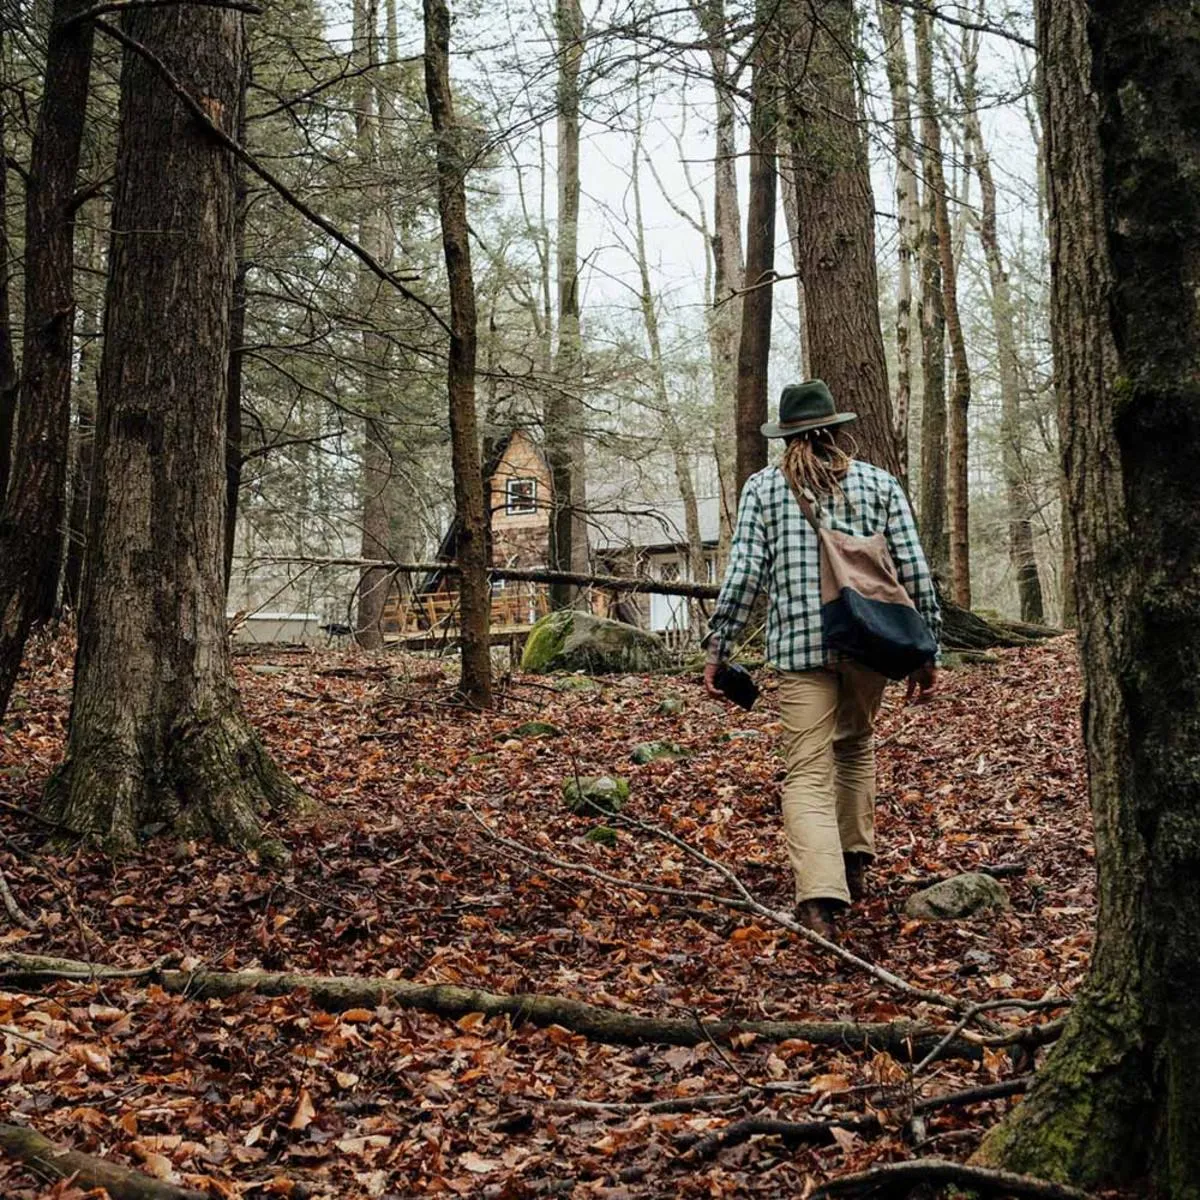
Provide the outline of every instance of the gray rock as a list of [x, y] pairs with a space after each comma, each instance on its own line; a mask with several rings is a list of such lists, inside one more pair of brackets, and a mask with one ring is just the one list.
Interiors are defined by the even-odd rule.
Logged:
[[569, 778], [562, 786], [563, 797], [572, 812], [594, 813], [598, 810], [613, 813], [619, 813], [630, 797], [630, 785], [628, 780], [622, 777], [604, 776]]
[[552, 723], [536, 720], [532, 720], [519, 725], [509, 732], [509, 737], [516, 738], [558, 737], [562, 735], [563, 730]]
[[526, 642], [521, 662], [522, 670], [535, 673], [557, 671], [582, 671], [595, 674], [652, 672], [670, 667], [671, 659], [665, 645], [658, 636], [631, 625], [572, 610], [560, 610], [543, 617], [534, 625]]
[[718, 742], [725, 743], [740, 740], [757, 740], [762, 739], [764, 735], [760, 731], [751, 729], [737, 729], [727, 731], [718, 738]]
[[678, 760], [686, 757], [686, 752], [676, 743], [669, 741], [653, 741], [637, 745], [632, 752], [631, 757], [634, 763], [643, 765], [660, 760]]
[[664, 715], [679, 715], [684, 712], [686, 705], [684, 699], [680, 696], [672, 694], [664, 697], [657, 707], [657, 712]]
[[982, 873], [970, 872], [942, 881], [911, 895], [905, 905], [905, 915], [911, 918], [934, 920], [961, 919], [986, 910], [1007, 910], [1011, 905], [1004, 887], [993, 877]]

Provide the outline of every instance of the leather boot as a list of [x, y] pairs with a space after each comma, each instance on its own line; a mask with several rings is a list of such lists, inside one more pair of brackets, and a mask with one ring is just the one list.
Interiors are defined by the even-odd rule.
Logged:
[[797, 923], [831, 941], [836, 941], [837, 933], [834, 915], [834, 906], [831, 901], [823, 899], [812, 899], [799, 902], [796, 906], [794, 915]]
[[873, 856], [864, 852], [846, 852], [844, 856], [845, 873], [849, 892], [852, 902], [860, 902], [866, 896], [866, 875], [873, 860]]

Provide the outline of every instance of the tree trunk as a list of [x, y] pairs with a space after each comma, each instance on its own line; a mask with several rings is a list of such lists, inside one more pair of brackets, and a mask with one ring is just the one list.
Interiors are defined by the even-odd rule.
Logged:
[[424, 0], [426, 94], [437, 147], [438, 202], [449, 289], [451, 330], [448, 361], [449, 418], [451, 434], [458, 537], [458, 560], [462, 569], [460, 590], [461, 662], [461, 690], [467, 702], [481, 708], [491, 707], [490, 608], [488, 509], [485, 504], [476, 415], [476, 364], [477, 318], [465, 189], [466, 164], [461, 147], [461, 132], [456, 124], [449, 70], [450, 12], [444, 0]]
[[808, 339], [807, 300], [804, 284], [797, 265], [802, 253], [798, 205], [795, 183], [795, 168], [790, 147], [785, 145], [779, 149], [779, 172], [781, 183], [781, 197], [785, 223], [785, 230], [794, 265], [797, 319], [798, 323], [798, 370], [801, 378], [809, 378], [810, 349]]
[[[248, 295], [247, 286], [249, 267], [246, 251], [246, 225], [249, 201], [249, 188], [246, 166], [239, 162], [236, 167], [234, 240], [236, 263], [232, 303], [227, 398], [225, 462], [226, 476], [226, 504], [224, 534], [224, 587], [228, 594], [235, 548], [241, 478], [243, 463], [242, 428], [243, 367]], [[247, 140], [247, 99], [251, 74], [251, 65], [247, 56], [240, 85], [238, 140], [244, 146]]]
[[922, 112], [923, 150], [927, 203], [939, 260], [944, 326], [949, 339], [953, 372], [948, 417], [948, 458], [950, 527], [949, 540], [949, 562], [953, 599], [960, 607], [969, 608], [971, 603], [969, 536], [968, 457], [968, 432], [967, 419], [971, 394], [971, 380], [957, 300], [957, 272], [941, 146], [941, 128], [933, 85], [931, 17], [924, 9], [915, 14], [918, 75]]
[[1021, 620], [1033, 623], [1044, 622], [1043, 598], [1033, 540], [1032, 501], [1022, 459], [1020, 411], [1020, 387], [1018, 353], [1008, 275], [1004, 267], [997, 230], [996, 189], [976, 110], [973, 84], [974, 64], [965, 68], [969, 82], [964, 99], [965, 121], [968, 142], [973, 145], [975, 167], [981, 187], [980, 241], [985, 254], [991, 288], [991, 308], [997, 348], [999, 385], [1001, 397], [1001, 447], [1009, 525], [1009, 557], [1017, 581]]
[[1200, 316], [1195, 295], [1200, 269], [1200, 127], [1195, 118], [1197, 21], [1193, 6], [1172, 0], [1121, 6], [1097, 0], [1038, 0], [1038, 42], [1044, 69], [1052, 267], [1052, 331], [1078, 588], [1079, 634], [1085, 684], [1084, 718], [1100, 897], [1097, 937], [1091, 969], [1059, 1045], [1038, 1074], [1028, 1100], [984, 1141], [982, 1159], [1090, 1187], [1132, 1182], [1135, 1194], [1180, 1200], [1200, 1198], [1200, 1109], [1194, 1101], [1200, 1062], [1200, 716], [1196, 686], [1200, 675], [1200, 471]]
[[[82, 596], [82, 580], [91, 492], [95, 427], [95, 409], [101, 339], [98, 335], [103, 323], [103, 290], [98, 286], [90, 290], [81, 310], [81, 335], [76, 353], [77, 365], [74, 393], [75, 407], [75, 433], [72, 466], [71, 504], [67, 528], [67, 550], [63, 584], [63, 604], [78, 614]], [[97, 279], [103, 278], [106, 264], [105, 248], [99, 228], [93, 226], [88, 233], [87, 263], [91, 274]], [[101, 220], [103, 228], [109, 225], [109, 210], [106, 202]]]
[[[942, 280], [939, 224], [936, 215], [936, 195], [944, 191], [939, 158], [923, 153], [923, 199], [918, 245], [921, 270], [921, 295], [919, 304], [923, 390], [922, 395], [920, 515], [922, 542], [935, 577], [943, 581], [948, 578], [950, 563], [949, 531], [947, 525], [947, 415], [945, 385], [945, 319]], [[918, 69], [917, 73], [918, 101], [921, 112], [921, 135], [924, 146], [934, 145], [939, 137], [933, 88], [931, 34], [928, 16], [914, 15]]]
[[[704, 551], [697, 497], [689, 459], [689, 445], [672, 409], [648, 261], [640, 183], [640, 163], [642, 152], [642, 127], [639, 101], [631, 175], [631, 187], [634, 204], [634, 236], [640, 283], [640, 303], [649, 352], [651, 375], [656, 407], [662, 423], [664, 436], [671, 453], [677, 482], [683, 507], [687, 545], [685, 551], [687, 578], [693, 582], [704, 582]], [[699, 621], [698, 605], [690, 605], [691, 629], [697, 629]]]
[[20, 414], [7, 494], [0, 509], [0, 719], [6, 710], [30, 629], [37, 620], [52, 616], [61, 564], [70, 435], [70, 393], [74, 323], [73, 267], [74, 197], [87, 100], [93, 33], [90, 21], [65, 27], [61, 24], [87, 7], [85, 0], [55, 0], [52, 9], [42, 102], [32, 148], [30, 174], [26, 192], [23, 350], [18, 406]]
[[[260, 829], [263, 816], [296, 805], [300, 794], [268, 757], [242, 711], [231, 681], [223, 599], [225, 420], [234, 272], [235, 170], [233, 158], [191, 116], [147, 58], [130, 48], [122, 68], [120, 123], [103, 358], [97, 417], [94, 478], [74, 693], [65, 762], [49, 785], [46, 804], [52, 818], [118, 852], [133, 848], [141, 828], [163, 825], [183, 836], [210, 835], [237, 845], [271, 850]], [[203, 98], [213, 118], [231, 131], [237, 128], [240, 74], [245, 53], [242, 15], [211, 7], [156, 7], [126, 13], [124, 32]]]
[[733, 293], [742, 285], [744, 271], [740, 208], [737, 177], [737, 112], [730, 75], [724, 0], [700, 0], [695, 9], [708, 44], [716, 108], [713, 195], [713, 228], [711, 236], [712, 281], [708, 327], [714, 398], [714, 456], [718, 473], [719, 501], [718, 570], [723, 572], [731, 544], [738, 503], [736, 444], [737, 357], [742, 316], [742, 299]]
[[895, 193], [897, 214], [898, 249], [897, 308], [896, 322], [897, 380], [893, 403], [895, 435], [903, 478], [907, 478], [909, 429], [912, 389], [912, 344], [916, 314], [912, 302], [913, 263], [920, 226], [920, 204], [907, 58], [902, 10], [887, 0], [878, 0], [878, 9], [885, 45], [886, 67], [892, 106], [893, 142], [896, 165]]
[[[0, 101], [0, 511], [2, 511], [7, 490], [12, 456], [18, 388], [9, 287], [10, 267], [10, 250], [7, 232], [7, 143], [5, 121], [6, 105]], [[0, 28], [0, 62], [3, 61], [3, 28]]]
[[898, 477], [902, 471], [891, 406], [879, 308], [874, 229], [875, 210], [851, 56], [856, 34], [851, 0], [822, 0], [797, 7], [789, 29], [787, 58], [793, 73], [787, 84], [789, 134], [791, 142], [801, 250], [797, 266], [805, 285], [811, 373], [827, 383], [839, 407], [859, 414], [853, 433], [864, 456]]
[[[393, 474], [392, 445], [382, 389], [382, 364], [387, 346], [373, 327], [383, 301], [381, 281], [364, 265], [360, 265], [357, 284], [357, 301], [362, 327], [361, 405], [366, 414], [364, 422], [362, 485], [361, 553], [363, 558], [386, 558], [391, 556], [391, 520], [390, 487]], [[385, 243], [385, 218], [380, 183], [380, 131], [374, 75], [379, 69], [376, 0], [354, 0], [351, 60], [358, 74], [355, 98], [355, 159], [363, 178], [359, 216], [359, 241], [379, 262], [390, 262], [389, 248]], [[391, 577], [387, 571], [365, 570], [360, 577], [355, 629], [355, 637], [362, 648], [376, 650], [383, 648], [383, 614], [391, 589]]]
[[776, 216], [777, 36], [775, 29], [765, 25], [757, 30], [758, 41], [753, 68], [747, 232], [741, 328], [737, 362], [736, 421], [736, 489], [739, 496], [749, 476], [767, 466], [767, 446], [760, 430], [768, 415], [768, 380], [773, 302], [774, 253]]
[[[549, 554], [550, 568], [568, 571], [586, 571], [589, 562], [586, 517], [586, 482], [582, 403], [577, 392], [582, 361], [580, 330], [578, 238], [580, 195], [579, 139], [580, 135], [580, 71], [584, 47], [583, 15], [579, 0], [556, 0], [556, 26], [559, 70], [557, 89], [557, 243], [558, 343], [552, 384], [545, 411], [545, 437], [553, 490]], [[560, 585], [550, 589], [553, 607], [567, 607], [573, 602], [574, 589]]]

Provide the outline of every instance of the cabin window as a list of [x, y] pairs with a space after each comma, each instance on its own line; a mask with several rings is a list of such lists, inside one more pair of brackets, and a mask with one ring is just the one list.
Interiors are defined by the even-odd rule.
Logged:
[[537, 480], [533, 478], [520, 478], [506, 480], [506, 514], [511, 515], [531, 514], [537, 512]]

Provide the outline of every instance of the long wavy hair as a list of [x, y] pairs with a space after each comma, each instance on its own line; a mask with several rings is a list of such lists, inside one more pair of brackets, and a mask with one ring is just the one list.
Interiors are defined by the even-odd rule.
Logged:
[[843, 432], [839, 437], [829, 428], [818, 428], [787, 439], [781, 468], [788, 480], [802, 492], [807, 490], [818, 497], [831, 497], [842, 493], [842, 483], [849, 469], [857, 448], [851, 437]]

